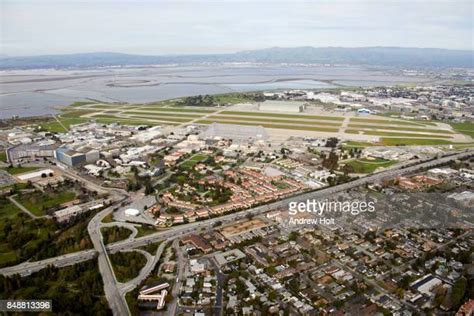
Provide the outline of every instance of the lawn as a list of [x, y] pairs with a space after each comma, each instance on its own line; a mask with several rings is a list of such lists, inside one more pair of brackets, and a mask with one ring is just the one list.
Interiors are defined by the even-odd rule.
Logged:
[[346, 163], [346, 165], [352, 166], [354, 174], [355, 173], [370, 173], [374, 172], [377, 168], [382, 167], [388, 167], [396, 163], [397, 161], [388, 160], [377, 158], [373, 160], [367, 159], [363, 158], [365, 159], [360, 159], [352, 160]]
[[[99, 114], [92, 117], [96, 122], [104, 124], [119, 123], [125, 125], [158, 125], [160, 124], [156, 122], [146, 121], [138, 119], [129, 119], [117, 118], [109, 115], [105, 115]], [[168, 123], [172, 125], [174, 124]]]
[[[348, 129], [345, 133], [354, 134], [372, 135], [377, 136], [384, 136], [405, 137], [413, 137], [434, 138], [439, 138], [450, 139], [451, 137], [450, 136], [442, 135], [435, 135], [420, 133], [400, 133], [396, 132], [368, 131], [358, 130], [352, 129]], [[363, 133], [358, 133], [361, 132]]]
[[416, 122], [400, 120], [388, 119], [378, 119], [362, 118], [354, 117], [350, 119], [350, 122], [363, 123], [385, 124], [391, 124], [389, 123], [400, 125], [412, 125], [416, 126], [433, 125], [428, 122]]
[[77, 117], [75, 118], [70, 117], [60, 118], [58, 116], [58, 118], [62, 124], [62, 126], [59, 122], [55, 120], [50, 121], [40, 125], [41, 128], [48, 131], [58, 133], [62, 133], [67, 132], [70, 128], [71, 125], [74, 125], [83, 123], [88, 121], [88, 119], [84, 118]]
[[179, 118], [186, 118], [193, 119], [198, 118], [204, 116], [201, 114], [196, 114], [185, 112], [186, 113], [175, 112], [177, 113], [165, 112], [159, 112], [143, 111], [139, 111], [135, 110], [133, 111], [127, 111], [122, 113], [124, 114], [139, 115], [148, 117], [153, 118], [157, 118], [164, 117], [164, 119], [169, 119], [178, 117]]
[[419, 128], [413, 127], [403, 127], [392, 125], [379, 125], [357, 124], [349, 124], [349, 128], [361, 129], [376, 130], [378, 129], [383, 130], [391, 130], [395, 129], [398, 131], [409, 131], [422, 132], [440, 134], [452, 134], [452, 132], [448, 130], [438, 129], [428, 129], [420, 127]]
[[269, 117], [267, 118], [277, 117], [285, 118], [306, 119], [329, 120], [332, 121], [343, 121], [344, 119], [343, 117], [321, 116], [312, 115], [308, 115], [300, 114], [302, 115], [292, 114], [275, 113], [265, 112], [250, 112], [230, 111], [224, 111], [219, 113], [222, 114], [234, 115], [243, 116]]
[[466, 122], [464, 123], [450, 123], [454, 130], [460, 133], [470, 136], [470, 137], [474, 138], [474, 123]]
[[202, 124], [211, 124], [215, 122], [217, 123], [228, 124], [248, 125], [253, 126], [262, 126], [266, 128], [282, 129], [293, 130], [313, 131], [330, 132], [337, 132], [338, 130], [337, 128], [321, 127], [306, 126], [284, 125], [277, 124], [259, 123], [253, 123], [233, 121], [208, 120], [200, 120], [195, 123]]
[[7, 160], [7, 156], [5, 151], [0, 151], [0, 162], [5, 162], [6, 164]]
[[[324, 121], [320, 121], [302, 118], [291, 120], [276, 118], [272, 118], [274, 123], [283, 124], [287, 123], [288, 124], [313, 125], [317, 125], [330, 126], [335, 127], [336, 125], [339, 126], [342, 124], [340, 122]], [[219, 120], [226, 120], [243, 121], [256, 122], [260, 122], [264, 123], [268, 121], [264, 118], [245, 117], [233, 116], [218, 115], [214, 115], [207, 118], [210, 120], [214, 119]]]
[[182, 123], [188, 122], [199, 117], [193, 118], [187, 118], [182, 116], [178, 117], [165, 117], [155, 116], [153, 115], [149, 116], [145, 114], [140, 115], [134, 114], [128, 116], [132, 119], [142, 119], [149, 120], [162, 121], [168, 124], [168, 121], [171, 125], [172, 124], [177, 122]]
[[14, 175], [30, 172], [40, 169], [39, 167], [25, 167], [19, 166], [17, 167], [8, 167], [0, 168], [1, 169], [7, 171], [9, 174]]
[[206, 155], [200, 154], [196, 154], [196, 155], [186, 160], [182, 163], [179, 165], [181, 166], [185, 169], [186, 169], [190, 170], [191, 169], [198, 163], [205, 160], [207, 157]]
[[182, 113], [186, 113], [186, 115], [194, 113], [200, 113], [204, 114], [211, 113], [215, 112], [217, 110], [198, 108], [193, 109], [195, 108], [173, 107], [171, 108], [157, 107], [146, 106], [141, 108], [137, 108], [136, 110], [151, 112], [169, 112]]
[[29, 210], [34, 214], [38, 216], [46, 215], [48, 210], [61, 204], [74, 200], [76, 197], [76, 193], [68, 191], [62, 191], [58, 192], [48, 192], [50, 193], [36, 192], [22, 195], [15, 197], [23, 206]]
[[412, 138], [382, 138], [378, 144], [380, 145], [387, 146], [413, 145], [438, 145], [455, 144], [452, 142], [447, 140], [437, 139]]

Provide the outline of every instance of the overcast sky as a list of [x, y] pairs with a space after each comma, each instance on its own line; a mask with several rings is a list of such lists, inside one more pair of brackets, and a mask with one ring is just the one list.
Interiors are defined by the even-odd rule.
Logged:
[[92, 52], [116, 52], [148, 54], [216, 53], [273, 47], [313, 46], [318, 47], [332, 46], [351, 47], [374, 46], [430, 47], [473, 50], [474, 0], [442, 0], [354, 0], [300, 1], [296, 0], [278, 1], [261, 0], [245, 1], [234, 0], [206, 1], [191, 0], [187, 1], [101, 0], [88, 1], [66, 0], [0, 0], [1, 54], [10, 55], [29, 55]]

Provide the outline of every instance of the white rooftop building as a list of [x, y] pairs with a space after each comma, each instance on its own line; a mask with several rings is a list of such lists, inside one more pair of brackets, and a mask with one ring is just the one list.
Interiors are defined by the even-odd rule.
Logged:
[[282, 112], [299, 113], [304, 111], [306, 107], [306, 102], [292, 101], [284, 101], [268, 100], [261, 103], [259, 103], [259, 109], [260, 111], [269, 112]]

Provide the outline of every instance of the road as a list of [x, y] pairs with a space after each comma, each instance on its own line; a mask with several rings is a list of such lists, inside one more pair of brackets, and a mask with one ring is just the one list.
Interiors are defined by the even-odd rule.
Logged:
[[185, 258], [183, 253], [179, 245], [179, 240], [175, 238], [172, 245], [174, 249], [176, 255], [177, 261], [177, 276], [176, 281], [172, 289], [172, 293], [173, 299], [168, 305], [168, 310], [167, 315], [173, 316], [177, 314], [178, 301], [178, 297], [181, 287], [181, 285], [184, 280], [183, 275], [184, 275], [185, 263], [186, 258]]
[[37, 219], [43, 217], [43, 218], [50, 217], [49, 215], [40, 216], [36, 216], [36, 215], [32, 213], [15, 199], [16, 195], [12, 196], [9, 196], [8, 199], [11, 202], [16, 206], [22, 211], [32, 218], [35, 219]]
[[134, 224], [122, 222], [110, 222], [106, 223], [101, 223], [101, 228], [110, 227], [121, 227], [127, 229], [131, 231], [131, 233], [127, 238], [126, 240], [132, 240], [137, 236], [138, 232], [138, 231]]
[[[172, 227], [169, 230], [155, 233], [131, 240], [120, 241], [106, 246], [107, 250], [118, 251], [143, 246], [149, 243], [170, 239], [178, 238], [190, 232], [195, 232], [201, 228], [212, 227], [216, 222], [229, 223], [239, 219], [243, 219], [248, 214], [257, 215], [276, 208], [287, 207], [289, 202], [298, 201], [304, 201], [308, 199], [327, 197], [339, 192], [354, 188], [368, 183], [372, 183], [388, 177], [388, 178], [413, 172], [421, 168], [430, 167], [455, 159], [463, 158], [474, 155], [474, 150], [469, 151], [447, 157], [444, 157], [427, 162], [422, 162], [414, 166], [401, 169], [392, 169], [380, 172], [354, 181], [312, 192], [306, 193], [288, 198], [265, 205], [218, 217], [197, 222]], [[83, 258], [86, 252], [90, 252], [94, 250], [87, 250], [69, 254], [66, 260], [62, 256], [31, 263], [24, 263], [14, 266], [0, 269], [0, 274], [7, 275], [11, 275], [17, 273], [26, 275], [39, 270], [51, 264], [64, 266], [70, 264], [74, 264], [88, 259]], [[35, 268], [30, 272], [26, 271], [31, 268]]]
[[102, 221], [106, 216], [113, 212], [113, 207], [108, 207], [92, 218], [88, 225], [88, 231], [94, 247], [98, 254], [98, 258], [99, 270], [102, 276], [105, 294], [110, 307], [114, 315], [131, 315], [128, 306], [117, 285], [117, 281], [109, 258], [107, 254], [107, 250], [103, 242], [103, 238], [100, 229]]
[[[248, 215], [258, 215], [274, 209], [286, 208], [290, 202], [301, 202], [311, 199], [328, 197], [336, 193], [358, 187], [367, 184], [413, 172], [423, 168], [429, 168], [456, 159], [464, 158], [474, 155], [474, 150], [464, 152], [435, 159], [425, 162], [421, 161], [410, 167], [401, 168], [395, 168], [367, 176], [350, 182], [316, 191], [304, 193], [264, 205], [252, 208], [231, 214], [198, 222], [172, 227], [167, 231], [159, 232], [135, 239], [129, 239], [105, 246], [102, 237], [100, 230], [102, 220], [113, 211], [113, 207], [109, 207], [100, 212], [89, 222], [88, 229], [95, 250], [88, 250], [36, 262], [26, 263], [11, 267], [0, 269], [0, 274], [7, 275], [14, 273], [26, 275], [52, 264], [56, 266], [64, 266], [91, 259], [97, 252], [98, 256], [99, 270], [103, 278], [105, 293], [110, 307], [115, 315], [130, 315], [129, 309], [115, 276], [108, 256], [106, 251], [118, 251], [127, 250], [167, 239], [172, 240], [181, 237], [186, 234], [211, 227], [218, 222], [223, 223], [233, 222], [244, 218]], [[100, 192], [104, 190], [116, 197], [123, 196], [121, 190], [108, 190], [71, 172], [67, 172], [69, 176], [86, 183], [89, 188], [94, 189]]]
[[142, 281], [146, 279], [153, 270], [159, 261], [164, 250], [168, 242], [166, 241], [161, 243], [156, 252], [154, 256], [143, 250], [139, 249], [128, 250], [131, 251], [137, 251], [143, 254], [147, 258], [147, 262], [145, 266], [141, 270], [138, 276], [131, 280], [126, 283], [118, 283], [119, 290], [124, 297], [126, 293], [131, 291], [139, 285]]

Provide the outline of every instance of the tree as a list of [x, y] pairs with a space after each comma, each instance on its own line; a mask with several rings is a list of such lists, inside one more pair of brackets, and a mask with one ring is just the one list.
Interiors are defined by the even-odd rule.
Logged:
[[326, 140], [325, 148], [326, 147], [335, 148], [337, 145], [339, 141], [340, 140], [336, 137], [331, 137]]

